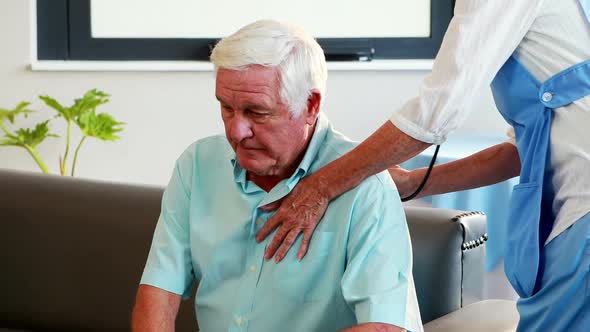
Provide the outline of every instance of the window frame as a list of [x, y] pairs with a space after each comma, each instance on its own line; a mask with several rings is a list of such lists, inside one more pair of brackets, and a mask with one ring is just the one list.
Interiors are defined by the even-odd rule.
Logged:
[[[91, 30], [90, 0], [37, 0], [37, 60], [110, 61], [141, 61], [145, 60], [164, 61], [208, 61], [211, 48], [220, 39], [208, 38], [92, 38]], [[423, 38], [317, 38], [324, 51], [328, 61], [357, 60], [434, 59], [440, 47], [445, 33], [453, 14], [454, 0], [432, 0], [431, 11], [431, 36]]]

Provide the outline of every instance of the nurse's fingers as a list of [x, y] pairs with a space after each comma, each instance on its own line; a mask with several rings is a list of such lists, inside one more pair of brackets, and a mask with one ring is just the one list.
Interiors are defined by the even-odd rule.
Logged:
[[[265, 256], [264, 256], [266, 260], [270, 260], [275, 254], [277, 250], [280, 246], [286, 237], [290, 230], [287, 227], [283, 226], [278, 229], [270, 243], [267, 247], [265, 252]], [[277, 227], [278, 226], [278, 222], [277, 221], [277, 226], [273, 227], [273, 229]], [[272, 220], [270, 220], [266, 222], [268, 223]], [[262, 230], [259, 233], [260, 236], [260, 233]]]
[[273, 202], [261, 207], [262, 210], [267, 211], [273, 211], [279, 209], [282, 203], [282, 199], [279, 200], [274, 202]]
[[282, 244], [279, 248], [275, 255], [275, 262], [277, 263], [281, 261], [286, 255], [293, 244], [297, 238], [301, 231], [300, 229], [292, 229], [285, 238]]
[[[276, 214], [266, 221], [262, 228], [259, 230], [256, 236], [256, 241], [260, 243], [261, 242], [271, 233], [279, 226], [283, 223], [283, 219], [281, 217], [281, 211], [279, 210]], [[285, 234], [287, 233], [283, 234], [283, 238], [287, 235]], [[278, 233], [277, 235], [276, 233], [275, 238], [277, 238]], [[279, 228], [278, 234], [281, 231]], [[272, 241], [271, 244], [272, 246]]]
[[315, 227], [311, 228], [313, 229], [304, 229], [303, 232], [303, 237], [301, 245], [298, 252], [297, 257], [298, 260], [302, 260], [303, 258], [306, 254], [308, 250], [309, 244], [310, 241], [315, 229]]

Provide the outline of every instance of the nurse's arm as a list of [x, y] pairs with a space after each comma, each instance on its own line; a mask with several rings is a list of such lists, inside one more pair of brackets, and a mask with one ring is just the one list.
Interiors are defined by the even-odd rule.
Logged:
[[380, 323], [366, 323], [358, 325], [346, 329], [341, 332], [402, 332], [406, 330], [390, 324]]
[[[435, 166], [432, 171], [424, 187], [417, 197], [421, 197], [476, 188], [497, 183], [519, 175], [520, 171], [520, 162], [517, 148], [512, 143], [501, 143], [462, 159]], [[395, 182], [401, 197], [407, 197], [415, 191], [424, 177], [427, 167], [411, 171], [407, 171], [399, 167], [395, 167], [388, 170]]]
[[172, 332], [175, 330], [175, 320], [178, 313], [179, 307], [181, 300], [181, 295], [176, 294], [163, 290], [159, 288], [147, 285], [140, 285], [137, 293], [135, 306], [133, 310], [132, 319], [132, 332], [149, 332], [153, 331]]
[[430, 146], [431, 144], [417, 140], [401, 131], [391, 121], [387, 121], [374, 133], [370, 137], [348, 153], [323, 167], [316, 172], [302, 179], [292, 191], [279, 203], [272, 203], [264, 209], [273, 210], [280, 206], [279, 210], [268, 220], [257, 234], [256, 239], [259, 243], [266, 238], [276, 227], [281, 226], [276, 232], [265, 253], [265, 258], [269, 259], [276, 254], [275, 258], [277, 262], [283, 259], [299, 234], [303, 232], [303, 238], [297, 256], [301, 259], [306, 253], [312, 234], [328, 206], [329, 201], [356, 186], [369, 176], [376, 174], [411, 158]]

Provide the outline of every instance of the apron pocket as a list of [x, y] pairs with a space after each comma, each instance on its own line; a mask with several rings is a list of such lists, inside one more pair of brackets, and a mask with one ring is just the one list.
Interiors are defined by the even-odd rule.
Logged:
[[515, 290], [521, 298], [526, 298], [533, 295], [538, 273], [540, 252], [539, 247], [539, 230], [540, 210], [542, 187], [535, 182], [516, 185], [514, 188], [511, 200], [511, 207], [507, 237], [508, 241], [505, 259], [505, 269], [507, 277]]

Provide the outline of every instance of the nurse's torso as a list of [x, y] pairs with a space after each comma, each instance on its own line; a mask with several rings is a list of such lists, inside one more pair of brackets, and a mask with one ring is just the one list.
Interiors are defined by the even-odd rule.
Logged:
[[[551, 180], [554, 190], [553, 212], [556, 216], [552, 231], [547, 240], [548, 242], [580, 218], [590, 211], [590, 179], [588, 167], [590, 163], [590, 97], [586, 96], [564, 107], [555, 109], [551, 126], [549, 161], [554, 172]], [[546, 0], [543, 5], [537, 18], [514, 54], [521, 64], [540, 82], [544, 82], [552, 76], [572, 66], [590, 59], [590, 25], [581, 9], [580, 2], [586, 2], [590, 7], [590, 0], [568, 0], [552, 1]]]

